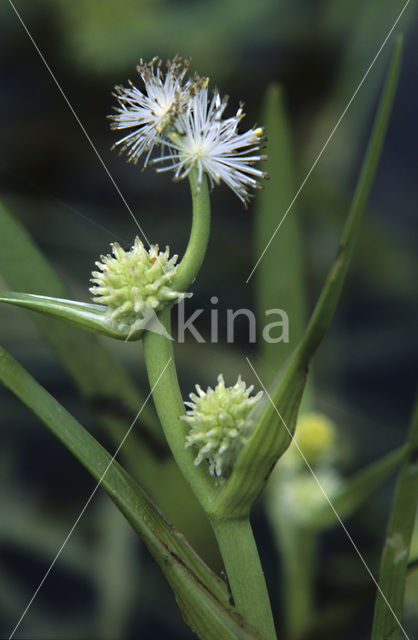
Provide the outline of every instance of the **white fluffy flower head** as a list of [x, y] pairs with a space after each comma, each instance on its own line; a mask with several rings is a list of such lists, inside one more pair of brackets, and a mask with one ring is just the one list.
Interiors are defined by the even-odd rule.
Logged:
[[205, 393], [198, 384], [196, 387], [197, 394], [190, 393], [190, 402], [185, 403], [190, 409], [180, 419], [186, 421], [191, 430], [186, 437], [186, 447], [194, 446], [199, 450], [194, 463], [198, 466], [204, 459], [208, 461], [210, 475], [227, 478], [241, 449], [247, 442], [251, 432], [247, 427], [246, 420], [250, 412], [262, 396], [262, 391], [250, 397], [254, 386], [247, 387], [240, 375], [235, 385], [231, 387], [225, 387], [224, 377], [219, 374], [217, 386], [213, 390], [210, 386]]
[[222, 99], [216, 90], [211, 101], [209, 100], [207, 86], [202, 86], [191, 95], [187, 109], [179, 114], [173, 121], [167, 132], [169, 139], [166, 143], [171, 153], [155, 160], [156, 163], [167, 162], [167, 166], [157, 171], [175, 170], [175, 179], [183, 179], [195, 166], [198, 170], [198, 190], [204, 173], [208, 176], [212, 187], [224, 181], [246, 205], [250, 197], [250, 188], [260, 188], [259, 179], [268, 177], [266, 173], [254, 167], [255, 163], [266, 159], [266, 156], [259, 153], [265, 140], [264, 129], [260, 127], [250, 129], [244, 133], [238, 133], [238, 125], [244, 116], [242, 103], [234, 116], [222, 120], [223, 113], [227, 105], [228, 97]]
[[112, 128], [119, 130], [130, 129], [128, 133], [114, 145], [127, 152], [128, 160], [135, 162], [146, 152], [144, 167], [148, 164], [151, 154], [156, 146], [162, 147], [160, 157], [153, 159], [158, 165], [157, 171], [174, 171], [174, 179], [184, 179], [192, 169], [197, 169], [197, 187], [199, 191], [204, 173], [208, 176], [211, 187], [222, 182], [231, 188], [245, 205], [251, 197], [251, 191], [261, 186], [259, 180], [269, 176], [253, 165], [267, 157], [261, 153], [265, 141], [264, 128], [255, 126], [242, 134], [237, 129], [244, 115], [242, 103], [234, 116], [223, 118], [228, 99], [222, 98], [216, 90], [211, 100], [208, 96], [208, 79], [196, 75], [186, 80], [189, 63], [177, 57], [168, 62], [164, 73], [161, 61], [157, 58], [146, 64], [141, 60], [138, 70], [144, 83], [144, 91], [140, 91], [131, 82], [129, 88], [117, 87], [115, 93], [119, 104], [112, 118]]
[[162, 61], [157, 57], [147, 64], [141, 59], [137, 70], [143, 81], [144, 91], [140, 90], [130, 82], [128, 87], [116, 86], [115, 92], [119, 105], [116, 109], [116, 114], [109, 116], [112, 120], [112, 128], [117, 130], [130, 129], [129, 133], [114, 144], [126, 152], [130, 161], [137, 162], [143, 153], [147, 152], [144, 164], [146, 166], [155, 145], [162, 142], [161, 135], [166, 127], [178, 113], [185, 109], [188, 103], [190, 89], [199, 79], [189, 80], [182, 86], [189, 67], [189, 63], [176, 56], [172, 61], [168, 60], [165, 73], [162, 68]]

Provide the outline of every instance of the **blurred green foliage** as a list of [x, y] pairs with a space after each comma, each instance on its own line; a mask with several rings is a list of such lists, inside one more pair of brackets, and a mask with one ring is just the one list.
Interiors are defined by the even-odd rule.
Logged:
[[[283, 106], [291, 129], [295, 187], [299, 186], [403, 6], [404, 1], [365, 2], [361, 0], [206, 0], [120, 0], [15, 0], [18, 9], [152, 240], [167, 241], [181, 253], [189, 223], [189, 204], [183, 188], [149, 172], [142, 174], [107, 152], [113, 140], [104, 118], [111, 109], [111, 86], [136, 79], [135, 66], [140, 58], [170, 57], [177, 53], [192, 58], [192, 67], [232, 95], [231, 109], [244, 97], [249, 119], [261, 119], [261, 97], [272, 80], [282, 86]], [[416, 7], [412, 2], [401, 21], [406, 40], [405, 68], [380, 172], [338, 314], [316, 364], [316, 402], [336, 420], [342, 433], [341, 474], [350, 473], [401, 443], [414, 381], [414, 302], [416, 275], [413, 239], [417, 194], [412, 162], [416, 153], [416, 21]], [[3, 143], [0, 165], [0, 193], [53, 263], [75, 298], [88, 299], [87, 282], [94, 259], [119, 235], [128, 245], [136, 232], [86, 142], [78, 130], [7, 1], [0, 4], [2, 94], [0, 131]], [[147, 636], [151, 627], [163, 637], [188, 638], [168, 590], [138, 546], [120, 517], [102, 498], [86, 516], [28, 617], [26, 631], [34, 638], [106, 638]], [[5, 443], [1, 467], [0, 563], [0, 618], [5, 637], [21, 613], [41, 575], [62, 542], [91, 489], [89, 479], [10, 396], [2, 392], [1, 407]], [[348, 205], [388, 52], [384, 50], [289, 215], [299, 217], [308, 308], [315, 299], [335, 250], [337, 236]], [[253, 289], [244, 285], [254, 254], [251, 237], [254, 208], [245, 213], [229, 194], [218, 188], [214, 194], [214, 230], [208, 256], [191, 304], [200, 307], [212, 293], [220, 297], [220, 310], [253, 305]], [[352, 554], [336, 532], [323, 543], [317, 581], [318, 605], [341, 607], [328, 614], [337, 626], [344, 619], [350, 638], [361, 637], [369, 621], [359, 622], [359, 613], [372, 606], [374, 592], [354, 565]], [[25, 366], [99, 437], [106, 439], [91, 411], [53, 360], [22, 312], [1, 310], [2, 341]], [[221, 370], [230, 381], [239, 373], [250, 380], [240, 349], [251, 349], [243, 326], [239, 345], [184, 344], [176, 353], [186, 392], [195, 383], [212, 384]], [[375, 573], [388, 510], [389, 491], [382, 490], [349, 524]], [[105, 342], [112, 355], [122, 361], [136, 383], [146, 393], [143, 363], [125, 345]], [[254, 523], [258, 538], [267, 544], [266, 568], [270, 584], [277, 584], [276, 560], [272, 564], [261, 506]], [[411, 612], [416, 600], [416, 571], [409, 574], [407, 619], [414, 630], [417, 622]], [[56, 459], [45, 478], [44, 455]], [[323, 627], [315, 637], [327, 638]], [[161, 600], [165, 608], [165, 620], [161, 616]]]

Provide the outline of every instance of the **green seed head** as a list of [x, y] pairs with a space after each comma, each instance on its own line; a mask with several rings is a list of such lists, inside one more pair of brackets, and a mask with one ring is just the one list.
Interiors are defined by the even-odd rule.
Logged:
[[158, 245], [151, 245], [147, 251], [140, 239], [136, 237], [133, 247], [129, 251], [125, 251], [118, 243], [112, 243], [112, 255], [101, 256], [100, 260], [95, 263], [99, 270], [93, 271], [91, 281], [94, 285], [90, 288], [94, 302], [102, 304], [108, 307], [108, 317], [110, 326], [120, 331], [125, 331], [129, 334], [145, 328], [146, 323], [155, 316], [155, 312], [161, 310], [165, 305], [189, 296], [190, 294], [175, 291], [171, 286], [177, 267], [177, 254], [169, 259], [169, 247], [163, 252], [159, 251]]
[[210, 475], [227, 478], [241, 449], [246, 443], [250, 435], [250, 430], [246, 424], [246, 420], [251, 410], [261, 397], [262, 391], [251, 397], [253, 386], [247, 388], [240, 375], [236, 384], [231, 387], [225, 387], [223, 376], [219, 374], [217, 386], [213, 390], [210, 386], [205, 393], [198, 384], [196, 385], [197, 395], [191, 392], [190, 396], [191, 402], [184, 403], [190, 408], [182, 418], [190, 427], [190, 431], [186, 438], [186, 447], [194, 446], [198, 451], [194, 464], [199, 465], [204, 459], [208, 461]]

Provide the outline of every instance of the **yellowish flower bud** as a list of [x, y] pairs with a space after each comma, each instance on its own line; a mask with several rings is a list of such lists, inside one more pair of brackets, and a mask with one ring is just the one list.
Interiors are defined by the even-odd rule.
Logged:
[[297, 424], [295, 435], [295, 440], [308, 462], [314, 464], [321, 461], [329, 455], [332, 450], [335, 443], [336, 433], [334, 424], [323, 414], [313, 412], [301, 416]]

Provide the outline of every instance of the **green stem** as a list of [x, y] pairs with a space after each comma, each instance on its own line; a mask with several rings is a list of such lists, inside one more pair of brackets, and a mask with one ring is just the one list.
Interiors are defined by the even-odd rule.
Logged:
[[193, 212], [192, 228], [187, 248], [183, 258], [179, 265], [172, 284], [173, 288], [182, 291], [186, 290], [194, 280], [203, 262], [205, 255], [209, 238], [210, 226], [210, 202], [206, 175], [203, 176], [201, 185], [199, 191], [197, 181], [197, 170], [195, 169], [189, 173], [189, 180], [191, 189]]
[[277, 637], [264, 575], [261, 565], [250, 522], [248, 518], [227, 520], [211, 520], [212, 525], [223, 559], [236, 609], [259, 631], [266, 640], [273, 640]]
[[[156, 409], [168, 443], [178, 466], [203, 506], [207, 501], [213, 493], [213, 485], [204, 467], [194, 467], [194, 453], [185, 447], [186, 426], [178, 418], [186, 412], [179, 386], [173, 352], [173, 343], [162, 335], [145, 330], [143, 341], [146, 366]], [[197, 170], [192, 170], [189, 175], [193, 208], [193, 219], [191, 232], [187, 249], [178, 267], [172, 286], [178, 290], [186, 290], [196, 277], [205, 256], [209, 237], [210, 225], [210, 205], [207, 181], [205, 175], [198, 190], [197, 185]], [[159, 315], [159, 319], [170, 335], [171, 328], [170, 309], [166, 308]]]
[[317, 549], [317, 538], [314, 533], [301, 530], [295, 530], [286, 522], [280, 522], [280, 541], [284, 597], [283, 616], [286, 628], [286, 637], [292, 640], [297, 640], [304, 635], [311, 625], [314, 613], [314, 605], [313, 596], [314, 590], [315, 560]]
[[[213, 492], [213, 484], [207, 471], [202, 466], [194, 467], [194, 461], [195, 456], [190, 448], [185, 449], [185, 438], [188, 430], [184, 422], [179, 420], [179, 416], [184, 415], [185, 409], [179, 386], [173, 352], [173, 342], [163, 335], [145, 330], [143, 342], [145, 361], [150, 385], [156, 409], [168, 443], [177, 464], [186, 479], [190, 484], [203, 507]], [[171, 329], [170, 309], [166, 308], [159, 315], [159, 319], [169, 334]]]
[[[168, 443], [178, 466], [207, 512], [216, 489], [206, 469], [202, 466], [194, 467], [194, 453], [185, 447], [185, 437], [188, 429], [178, 418], [185, 413], [183, 401], [179, 387], [173, 353], [173, 343], [162, 335], [146, 331], [143, 339], [145, 360], [150, 384], [153, 391], [154, 403]], [[268, 640], [274, 640], [276, 635], [266, 586], [250, 524], [248, 518], [229, 521], [211, 520], [227, 572], [237, 610]], [[207, 182], [205, 177], [199, 190], [197, 188], [197, 174], [194, 170], [190, 175], [190, 181], [193, 205], [193, 222], [188, 246], [173, 281], [173, 287], [179, 290], [186, 290], [195, 278], [203, 261], [208, 241], [210, 224], [210, 206]], [[160, 313], [159, 318], [169, 334], [171, 325], [169, 307]]]

